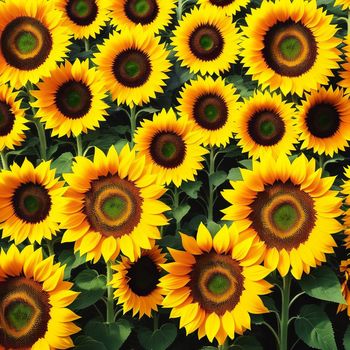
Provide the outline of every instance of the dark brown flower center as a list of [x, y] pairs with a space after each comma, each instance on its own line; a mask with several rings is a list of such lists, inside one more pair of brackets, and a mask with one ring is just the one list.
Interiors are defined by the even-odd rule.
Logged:
[[204, 128], [210, 130], [215, 130], [219, 129], [225, 125], [227, 121], [228, 117], [228, 109], [225, 100], [221, 96], [213, 94], [206, 94], [199, 97], [195, 102], [193, 108], [193, 114], [194, 118], [199, 125]]
[[52, 38], [49, 30], [38, 20], [32, 17], [22, 16], [11, 21], [5, 28], [1, 34], [1, 51], [7, 63], [11, 66], [21, 70], [32, 70], [37, 68], [45, 62], [51, 51], [52, 47]]
[[293, 248], [297, 248], [299, 245], [307, 240], [316, 222], [316, 212], [314, 208], [314, 201], [307, 193], [303, 191], [297, 186], [288, 181], [286, 183], [276, 182], [272, 185], [265, 186], [264, 191], [258, 193], [253, 203], [251, 204], [252, 212], [249, 217], [252, 222], [252, 226], [259, 236], [270, 248], [275, 247], [279, 250], [285, 248], [288, 252]]
[[88, 113], [91, 107], [92, 98], [92, 94], [90, 88], [84, 83], [76, 81], [71, 80], [71, 81], [66, 82], [59, 87], [56, 93], [55, 100], [56, 105], [59, 110], [65, 117], [73, 119], [77, 119], [82, 117]]
[[0, 136], [4, 136], [9, 134], [12, 130], [14, 125], [15, 120], [15, 116], [11, 110], [11, 106], [5, 102], [0, 101]]
[[204, 61], [208, 61], [215, 60], [222, 52], [224, 44], [224, 39], [219, 29], [214, 26], [210, 25], [203, 25], [194, 29], [189, 39], [189, 45], [192, 52], [195, 56]]
[[129, 278], [128, 284], [130, 288], [136, 295], [141, 296], [146, 296], [152, 293], [156, 289], [159, 282], [160, 274], [159, 270], [157, 266], [152, 259], [148, 256], [143, 256], [132, 264], [126, 276]]
[[156, 18], [159, 12], [159, 8], [158, 4], [156, 0], [126, 0], [124, 7], [126, 16], [133, 22], [139, 24], [145, 25], [153, 22]]
[[186, 154], [186, 146], [184, 141], [181, 136], [173, 132], [158, 132], [153, 138], [150, 145], [150, 152], [153, 159], [157, 164], [166, 168], [174, 168], [182, 164]]
[[249, 119], [248, 124], [248, 132], [251, 138], [258, 144], [264, 146], [271, 146], [277, 144], [283, 137], [285, 133], [285, 125], [283, 119], [279, 115], [272, 111], [265, 110], [257, 112]]
[[340, 124], [340, 117], [339, 113], [337, 109], [334, 105], [327, 103], [320, 103], [311, 107], [307, 113], [306, 117], [306, 121], [307, 127], [310, 133], [316, 137], [321, 138], [327, 138], [332, 136], [339, 130]]
[[0, 344], [7, 349], [19, 349], [30, 348], [39, 338], [43, 338], [47, 330], [48, 322], [50, 318], [50, 311], [49, 296], [42, 288], [41, 284], [25, 277], [10, 277], [0, 284]]
[[222, 255], [213, 252], [196, 257], [196, 262], [191, 273], [191, 278], [189, 285], [194, 301], [199, 303], [202, 308], [208, 313], [215, 312], [219, 315], [223, 315], [227, 310], [232, 311], [238, 302], [243, 291], [243, 285], [244, 279], [242, 273], [242, 269], [239, 264], [228, 255]]
[[97, 16], [98, 12], [98, 7], [95, 0], [68, 0], [66, 7], [66, 12], [69, 18], [75, 23], [82, 26], [87, 26], [93, 23]]
[[229, 5], [233, 3], [236, 0], [210, 0], [210, 3], [217, 6], [224, 7]]
[[296, 77], [306, 73], [315, 63], [317, 55], [317, 44], [314, 36], [310, 29], [301, 23], [290, 20], [283, 22], [278, 22], [269, 29], [265, 36], [263, 41], [264, 45], [263, 54], [265, 60], [269, 67], [282, 76]]
[[120, 237], [126, 234], [131, 234], [133, 230], [140, 222], [142, 210], [142, 200], [139, 190], [133, 182], [123, 179], [116, 175], [102, 178], [92, 181], [90, 190], [85, 195], [85, 207], [84, 211], [91, 226], [94, 230], [106, 236]]
[[50, 211], [51, 207], [51, 198], [46, 188], [39, 184], [30, 183], [21, 184], [14, 192], [12, 199], [13, 207], [15, 212], [18, 217], [26, 222], [34, 223], [38, 223], [44, 220], [48, 215]]

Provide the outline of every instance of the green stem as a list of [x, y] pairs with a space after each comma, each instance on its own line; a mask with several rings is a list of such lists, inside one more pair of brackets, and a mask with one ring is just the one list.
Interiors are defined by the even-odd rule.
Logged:
[[292, 280], [292, 276], [289, 272], [283, 279], [283, 283], [282, 304], [281, 322], [280, 331], [280, 350], [288, 350], [288, 329], [289, 313], [290, 291], [291, 284]]
[[323, 169], [322, 170], [322, 171], [324, 170], [324, 166], [325, 160], [324, 154], [320, 154], [319, 157], [319, 168]]
[[212, 181], [212, 175], [214, 174], [215, 170], [215, 152], [213, 147], [210, 148], [209, 161], [209, 168], [208, 177], [209, 177], [208, 181], [209, 185], [208, 190], [209, 190], [208, 199], [208, 222], [213, 220], [213, 215], [214, 195], [214, 187]]
[[176, 11], [178, 21], [180, 21], [180, 20], [182, 16], [183, 1], [182, 0], [178, 0], [178, 5]]
[[90, 48], [89, 41], [87, 38], [82, 39], [84, 40], [84, 45], [86, 53], [88, 51], [89, 51]]
[[2, 165], [2, 169], [7, 170], [9, 169], [7, 159], [7, 157], [4, 150], [0, 152], [1, 161]]
[[[178, 208], [179, 204], [179, 195], [180, 193], [178, 188], [176, 187], [174, 188], [173, 197], [173, 210], [177, 208]], [[175, 234], [180, 228], [180, 221], [176, 220], [176, 230]]]
[[47, 144], [44, 126], [43, 125], [38, 119], [34, 118], [34, 121], [33, 121], [37, 129], [39, 139], [40, 149], [40, 156], [42, 160], [46, 161], [47, 159], [46, 151], [47, 149]]
[[225, 350], [229, 349], [229, 346], [227, 338], [224, 343], [222, 345], [218, 345], [218, 350]]
[[131, 108], [130, 107], [130, 112], [129, 116], [130, 120], [130, 127], [131, 125], [130, 132], [131, 136], [130, 143], [130, 147], [132, 148], [134, 145], [134, 135], [136, 127], [136, 119], [137, 121], [136, 112], [136, 108], [135, 106]]
[[159, 317], [157, 312], [152, 312], [153, 321], [153, 325], [154, 331], [158, 330], [159, 328]]
[[51, 240], [46, 240], [46, 243], [48, 251], [49, 256], [53, 256], [55, 255], [54, 250], [54, 242]]
[[80, 134], [76, 136], [77, 148], [77, 156], [82, 156], [83, 154], [83, 149], [82, 138], [81, 134]]
[[112, 266], [112, 262], [108, 261], [107, 264], [107, 316], [106, 320], [107, 324], [113, 323], [114, 321], [114, 304], [113, 293], [113, 289], [112, 285], [110, 285], [111, 280], [112, 282], [113, 273]]
[[347, 35], [350, 35], [350, 11], [348, 11], [347, 24]]

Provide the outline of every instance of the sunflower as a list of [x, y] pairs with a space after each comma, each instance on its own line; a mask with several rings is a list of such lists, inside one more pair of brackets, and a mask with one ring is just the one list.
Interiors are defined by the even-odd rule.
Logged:
[[[346, 61], [342, 66], [343, 70], [345, 71], [340, 71], [339, 74], [342, 78], [342, 80], [337, 84], [340, 86], [345, 88], [347, 93], [349, 93], [350, 91], [350, 42], [350, 37], [349, 35], [345, 38], [344, 42], [345, 46], [344, 48], [345, 54], [345, 61]], [[349, 9], [350, 7], [350, 2], [349, 4]]]
[[75, 251], [79, 251], [81, 255], [87, 253], [87, 259], [97, 262], [102, 256], [106, 261], [115, 259], [121, 250], [132, 262], [141, 255], [141, 248], [150, 249], [152, 240], [161, 238], [157, 226], [166, 225], [167, 221], [162, 213], [170, 208], [158, 200], [166, 191], [163, 186], [155, 184], [155, 175], [150, 174], [150, 169], [145, 162], [145, 157], [135, 156], [135, 150], [130, 150], [127, 144], [121, 151], [119, 155], [113, 146], [109, 149], [107, 156], [100, 150], [96, 148], [93, 162], [84, 157], [76, 157], [72, 167], [72, 173], [63, 175], [69, 186], [65, 195], [64, 210], [65, 216], [62, 221], [62, 227], [66, 229], [61, 242], [75, 242]]
[[61, 25], [61, 12], [55, 9], [53, 1], [41, 0], [30, 0], [30, 6], [28, 6], [29, 2], [25, 1], [11, 0], [6, 0], [0, 3], [0, 47], [0, 83], [10, 82], [10, 84], [18, 90], [29, 81], [33, 83], [37, 83], [41, 77], [49, 76], [51, 71], [56, 65], [56, 61], [61, 61], [66, 57], [67, 47], [69, 43], [69, 36], [65, 27]]
[[186, 117], [194, 122], [197, 129], [201, 131], [203, 145], [218, 146], [228, 144], [233, 134], [233, 129], [239, 103], [236, 102], [240, 96], [236, 94], [236, 90], [232, 84], [225, 84], [224, 80], [220, 77], [214, 81], [211, 77], [202, 78], [198, 76], [199, 79], [191, 81], [185, 85], [180, 94], [178, 110], [181, 115]]
[[331, 177], [321, 177], [323, 169], [315, 169], [315, 159], [308, 161], [306, 157], [302, 155], [295, 159], [292, 165], [286, 155], [282, 154], [275, 160], [271, 155], [265, 155], [260, 162], [253, 161], [253, 170], [241, 169], [242, 181], [230, 181], [233, 188], [222, 191], [223, 197], [232, 205], [223, 210], [225, 220], [235, 220], [239, 231], [246, 235], [250, 235], [264, 244], [264, 263], [266, 267], [273, 269], [277, 268], [283, 278], [291, 268], [292, 275], [297, 279], [301, 278], [303, 271], [308, 275], [310, 268], [320, 264], [326, 260], [325, 254], [332, 253], [336, 244], [331, 234], [342, 231], [342, 226], [335, 218], [343, 213], [340, 208], [342, 200], [337, 197], [338, 192], [330, 190], [335, 178]]
[[72, 322], [80, 317], [67, 308], [76, 298], [78, 293], [70, 290], [73, 284], [69, 282], [63, 281], [64, 267], [54, 263], [54, 256], [43, 259], [42, 249], [34, 250], [33, 246], [27, 246], [20, 252], [16, 246], [12, 244], [6, 254], [2, 249], [0, 253], [0, 350], [17, 349], [47, 350], [52, 349], [67, 349], [74, 346], [70, 336], [81, 330]]
[[141, 122], [141, 126], [136, 130], [134, 138], [135, 148], [141, 155], [145, 155], [147, 163], [152, 164], [153, 173], [157, 175], [157, 182], [163, 184], [169, 184], [173, 182], [177, 188], [180, 186], [183, 180], [194, 180], [194, 175], [196, 175], [198, 170], [204, 168], [201, 162], [203, 159], [203, 155], [207, 153], [207, 150], [200, 146], [202, 134], [199, 130], [194, 130], [194, 125], [185, 116], [177, 119], [173, 108], [168, 111], [163, 109], [159, 114], [155, 114], [152, 120], [145, 120]]
[[43, 238], [51, 239], [59, 229], [59, 223], [61, 219], [62, 210], [61, 205], [62, 197], [65, 190], [63, 181], [59, 181], [55, 174], [55, 169], [50, 169], [51, 161], [41, 163], [35, 168], [26, 158], [21, 167], [15, 163], [10, 168], [10, 170], [3, 170], [0, 174], [0, 228], [2, 228], [2, 238], [9, 237], [17, 244], [21, 243], [28, 238], [31, 243], [37, 242], [40, 244]]
[[150, 98], [155, 98], [157, 93], [163, 92], [164, 80], [169, 77], [164, 73], [169, 71], [171, 65], [167, 58], [168, 53], [165, 49], [164, 45], [159, 43], [159, 38], [155, 38], [152, 33], [144, 33], [140, 24], [131, 31], [126, 30], [121, 33], [115, 33], [101, 45], [97, 45], [100, 53], [95, 54], [94, 63], [98, 65], [102, 80], [108, 81], [108, 86], [113, 98], [120, 104], [125, 103], [131, 107], [149, 102]]
[[185, 14], [174, 31], [174, 36], [172, 40], [176, 56], [182, 61], [182, 65], [188, 67], [191, 72], [205, 74], [218, 74], [230, 68], [230, 64], [236, 61], [239, 47], [238, 46], [239, 37], [237, 31], [231, 19], [221, 12], [214, 12], [202, 7], [200, 8], [196, 7], [189, 13]]
[[225, 15], [230, 16], [234, 15], [238, 12], [240, 11], [241, 7], [244, 9], [249, 2], [249, 0], [199, 0], [198, 3], [199, 4], [205, 8], [210, 12], [213, 13], [220, 11], [224, 13]]
[[308, 1], [298, 0], [277, 0], [273, 2], [264, 0], [259, 9], [253, 9], [246, 19], [247, 26], [242, 27], [243, 37], [241, 45], [243, 49], [241, 55], [244, 66], [248, 68], [247, 74], [251, 74], [263, 88], [269, 87], [271, 92], [279, 87], [284, 95], [290, 92], [301, 96], [304, 91], [309, 91], [317, 88], [319, 84], [328, 84], [328, 77], [332, 75], [331, 69], [335, 69], [339, 66], [337, 62], [340, 60], [340, 51], [336, 48], [341, 41], [335, 37], [337, 30], [336, 26], [330, 23], [333, 17], [318, 7], [315, 0]]
[[176, 0], [166, 0], [168, 1], [160, 0], [112, 0], [110, 7], [112, 12], [111, 14], [112, 22], [116, 27], [122, 31], [126, 29], [133, 30], [137, 25], [141, 25], [143, 31], [157, 34], [159, 31], [164, 30], [171, 20], [172, 15], [176, 6]]
[[29, 129], [25, 124], [27, 121], [25, 118], [25, 110], [20, 108], [21, 100], [17, 100], [18, 98], [18, 92], [15, 92], [5, 84], [0, 87], [0, 151], [4, 150], [5, 146], [9, 149], [14, 149], [15, 146], [20, 146], [23, 141], [25, 137], [24, 131]]
[[345, 243], [345, 247], [346, 249], [350, 249], [350, 201], [350, 166], [348, 166], [345, 170], [345, 174], [346, 180], [345, 180], [343, 185], [342, 186], [342, 194], [345, 195], [344, 203], [348, 208], [345, 212], [344, 220], [344, 224], [345, 228], [344, 232], [346, 236], [344, 241]]
[[109, 5], [108, 1], [102, 0], [56, 0], [56, 8], [63, 12], [62, 21], [62, 25], [67, 27], [75, 39], [87, 39], [90, 37], [95, 38], [105, 24], [109, 19]]
[[343, 281], [341, 289], [342, 289], [342, 294], [346, 302], [346, 304], [339, 304], [337, 309], [337, 313], [338, 313], [342, 311], [347, 310], [347, 314], [350, 318], [350, 279], [349, 281], [350, 275], [350, 259], [346, 259], [348, 260], [342, 260], [340, 264], [339, 269], [343, 276]]
[[271, 152], [274, 157], [281, 153], [290, 154], [295, 148], [293, 144], [297, 143], [298, 132], [297, 132], [293, 118], [295, 113], [295, 109], [291, 103], [284, 102], [281, 95], [277, 94], [264, 93], [257, 91], [250, 99], [246, 99], [235, 117], [236, 121], [234, 127], [234, 131], [238, 140], [238, 145], [242, 147], [243, 152], [249, 152], [249, 157], [256, 159], [260, 157], [267, 152]]
[[108, 106], [103, 100], [106, 96], [106, 89], [104, 84], [95, 68], [89, 69], [89, 61], [80, 62], [77, 58], [73, 65], [67, 61], [59, 67], [51, 72], [51, 76], [44, 79], [38, 86], [39, 90], [32, 90], [30, 93], [38, 99], [31, 106], [38, 108], [37, 116], [44, 122], [47, 129], [52, 129], [52, 135], [57, 135], [60, 137], [73, 134], [75, 137], [83, 132], [87, 133], [89, 129], [92, 130], [99, 126], [99, 122], [105, 120], [104, 116], [107, 115], [107, 110]]
[[298, 106], [299, 111], [297, 115], [297, 126], [301, 133], [299, 139], [303, 142], [301, 148], [313, 149], [315, 153], [328, 155], [332, 156], [340, 150], [344, 151], [347, 146], [350, 139], [350, 109], [348, 96], [344, 96], [343, 91], [338, 88], [334, 90], [330, 86], [328, 90], [321, 88], [317, 91], [312, 91], [311, 94], [307, 95], [301, 106]]
[[334, 5], [335, 6], [341, 6], [342, 10], [349, 10], [350, 8], [350, 1], [348, 0], [335, 0]]
[[253, 244], [253, 238], [245, 235], [239, 235], [237, 230], [224, 226], [218, 232], [213, 239], [206, 227], [200, 223], [196, 239], [181, 233], [182, 242], [185, 252], [169, 248], [168, 249], [175, 262], [161, 265], [169, 274], [161, 278], [160, 286], [168, 292], [163, 302], [163, 307], [172, 308], [170, 318], [180, 317], [180, 328], [185, 327], [187, 335], [198, 329], [198, 337], [201, 338], [206, 335], [211, 342], [216, 338], [219, 344], [223, 344], [228, 335], [232, 340], [235, 333], [242, 334], [246, 329], [250, 329], [250, 318], [249, 313], [258, 314], [268, 312], [258, 295], [268, 294], [272, 286], [262, 279], [271, 271], [261, 266], [255, 265], [261, 257], [261, 244]]
[[160, 264], [166, 263], [165, 255], [161, 251], [158, 246], [154, 246], [151, 250], [141, 250], [141, 256], [132, 263], [127, 257], [122, 257], [122, 261], [112, 267], [116, 272], [113, 276], [111, 283], [115, 289], [114, 298], [118, 300], [118, 304], [123, 304], [123, 310], [124, 314], [131, 309], [134, 317], [138, 312], [140, 319], [144, 314], [150, 317], [152, 310], [157, 311], [163, 300], [164, 290], [158, 286], [161, 269]]

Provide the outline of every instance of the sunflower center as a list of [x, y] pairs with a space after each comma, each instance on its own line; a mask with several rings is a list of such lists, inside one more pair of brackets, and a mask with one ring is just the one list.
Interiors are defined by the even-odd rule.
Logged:
[[139, 24], [145, 25], [153, 22], [157, 16], [159, 12], [159, 8], [158, 4], [156, 0], [127, 0], [125, 3], [124, 8], [126, 16], [133, 22]]
[[228, 255], [222, 255], [212, 252], [201, 255], [196, 258], [196, 262], [191, 273], [189, 285], [194, 301], [199, 303], [204, 310], [208, 312], [215, 312], [219, 315], [223, 315], [228, 310], [232, 311], [238, 302], [243, 291], [243, 285], [244, 279], [242, 274], [242, 270], [238, 263]]
[[209, 0], [212, 4], [217, 6], [221, 6], [223, 7], [228, 5], [234, 2], [236, 0]]
[[228, 109], [226, 104], [224, 100], [221, 96], [213, 94], [206, 94], [199, 97], [195, 102], [193, 108], [193, 115], [195, 120], [197, 124], [206, 129], [211, 130], [215, 130], [219, 129], [225, 125], [227, 121], [228, 117]]
[[151, 73], [152, 69], [151, 63], [149, 58], [147, 54], [141, 51], [134, 49], [128, 49], [118, 54], [115, 58], [113, 65], [113, 69], [114, 75], [118, 82], [123, 85], [128, 87], [135, 88], [141, 86], [147, 82]]
[[31, 183], [23, 184], [15, 190], [12, 201], [14, 210], [17, 216], [21, 219], [27, 222], [33, 223], [37, 223], [43, 221], [48, 215], [50, 211], [51, 207], [51, 199], [46, 188], [38, 184]]
[[197, 57], [202, 60], [207, 61], [215, 60], [222, 52], [224, 44], [224, 39], [220, 31], [217, 27], [210, 25], [203, 25], [198, 27], [194, 30], [190, 36], [189, 43], [190, 48], [193, 54]]
[[251, 138], [258, 144], [264, 146], [271, 146], [277, 144], [283, 137], [285, 133], [285, 125], [283, 119], [276, 113], [272, 111], [264, 110], [256, 113], [249, 119], [248, 124], [248, 132]]
[[16, 46], [20, 53], [22, 54], [26, 54], [32, 52], [37, 47], [38, 43], [38, 41], [36, 37], [30, 32], [20, 32], [16, 39]]
[[41, 284], [25, 277], [11, 277], [0, 283], [0, 344], [6, 348], [30, 348], [40, 338], [44, 337], [47, 330], [47, 325], [50, 318], [49, 312], [51, 307], [49, 303], [49, 297], [47, 293], [43, 291]]
[[175, 133], [171, 132], [160, 132], [154, 136], [151, 142], [150, 148], [150, 152], [153, 159], [157, 164], [166, 168], [174, 168], [182, 164], [186, 154], [186, 146], [184, 141], [181, 136]]
[[309, 110], [306, 117], [306, 122], [309, 132], [313, 135], [320, 138], [327, 138], [333, 136], [338, 130], [340, 126], [340, 116], [338, 111], [335, 106], [327, 103], [321, 103], [313, 106]]
[[12, 131], [14, 125], [15, 117], [11, 110], [11, 107], [7, 103], [0, 101], [0, 136], [4, 136], [8, 134]]
[[92, 181], [90, 190], [85, 195], [85, 206], [84, 211], [91, 226], [95, 230], [105, 236], [121, 237], [126, 234], [130, 234], [140, 221], [142, 210], [142, 200], [139, 190], [133, 182], [120, 178], [116, 175], [102, 178]]
[[315, 63], [317, 56], [317, 46], [315, 38], [310, 29], [300, 22], [295, 22], [291, 20], [283, 22], [278, 22], [269, 29], [264, 38], [264, 47], [263, 52], [264, 58], [269, 67], [282, 76], [287, 76], [292, 77], [299, 76], [307, 72]]
[[91, 107], [92, 99], [92, 94], [90, 89], [85, 83], [72, 80], [64, 83], [60, 86], [56, 92], [55, 101], [57, 107], [62, 114], [66, 117], [72, 119], [76, 119], [81, 118], [88, 113]]
[[251, 205], [252, 211], [249, 218], [252, 222], [252, 226], [268, 247], [275, 247], [280, 250], [284, 248], [288, 251], [299, 246], [299, 245], [307, 240], [316, 222], [316, 213], [314, 207], [314, 201], [308, 194], [290, 182], [282, 183], [278, 181], [271, 185], [265, 186], [264, 191], [258, 193], [257, 197]]
[[69, 0], [66, 5], [66, 12], [68, 16], [75, 24], [83, 26], [87, 26], [93, 23], [97, 16], [98, 12], [98, 7], [95, 0]]
[[129, 278], [128, 284], [132, 291], [139, 296], [146, 296], [150, 294], [154, 290], [157, 288], [157, 284], [159, 283], [160, 273], [157, 266], [149, 256], [143, 256], [135, 262], [130, 268], [126, 276]]

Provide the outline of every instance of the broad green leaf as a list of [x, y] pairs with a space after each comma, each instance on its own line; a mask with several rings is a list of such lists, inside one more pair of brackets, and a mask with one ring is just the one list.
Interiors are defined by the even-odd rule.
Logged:
[[227, 179], [233, 181], [238, 181], [242, 180], [241, 171], [240, 173], [240, 168], [231, 168], [227, 176]]
[[202, 185], [202, 182], [197, 180], [198, 181], [194, 181], [184, 182], [181, 187], [181, 188], [190, 198], [197, 199], [199, 191]]
[[191, 208], [190, 205], [186, 204], [179, 206], [173, 210], [173, 216], [177, 222], [181, 222], [181, 221], [186, 214], [188, 213]]
[[67, 152], [63, 153], [56, 159], [52, 162], [51, 167], [56, 169], [56, 173], [59, 175], [63, 174], [61, 173], [66, 173], [71, 172], [72, 161], [73, 159], [73, 154], [70, 152]]
[[78, 350], [107, 350], [103, 343], [99, 342], [88, 336], [80, 336], [76, 338], [74, 350], [75, 349]]
[[214, 237], [217, 232], [221, 229], [221, 225], [220, 225], [217, 223], [211, 220], [209, 220], [206, 225], [209, 231], [213, 237]]
[[230, 349], [239, 350], [263, 350], [263, 348], [262, 346], [257, 339], [253, 336], [238, 336], [234, 342], [234, 345], [230, 347]]
[[216, 172], [215, 173], [210, 175], [210, 179], [211, 179], [213, 185], [217, 187], [218, 186], [225, 182], [227, 179], [227, 173], [224, 171], [221, 170]]
[[239, 164], [240, 164], [245, 168], [251, 170], [252, 168], [252, 160], [250, 159], [245, 159], [240, 161], [239, 160]]
[[343, 340], [344, 349], [346, 350], [350, 350], [350, 326], [349, 324], [345, 332]]
[[150, 350], [166, 350], [174, 341], [177, 335], [177, 329], [175, 325], [171, 323], [168, 323], [163, 325], [158, 329], [152, 332], [148, 329], [144, 328], [140, 328], [137, 334], [139, 341], [145, 349]]
[[81, 265], [86, 262], [86, 257], [85, 255], [81, 256], [80, 255], [79, 253], [75, 253], [71, 250], [69, 249], [65, 249], [60, 253], [58, 257], [58, 261], [63, 265], [66, 265], [64, 275], [65, 280], [70, 278], [72, 269], [73, 269]]
[[335, 341], [333, 328], [330, 320], [328, 316], [324, 310], [320, 307], [316, 305], [304, 305], [300, 311], [298, 318], [294, 321], [295, 330], [299, 338], [305, 342], [308, 346], [315, 349], [328, 350], [332, 350], [337, 349], [336, 343]]

